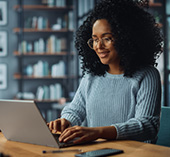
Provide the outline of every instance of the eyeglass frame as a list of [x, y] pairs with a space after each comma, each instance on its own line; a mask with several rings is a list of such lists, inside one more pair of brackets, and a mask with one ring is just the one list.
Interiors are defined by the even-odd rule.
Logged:
[[[114, 39], [109, 37], [104, 37], [100, 39], [98, 39], [98, 43], [97, 41], [96, 46], [98, 45], [99, 41], [101, 42], [102, 46], [106, 47], [104, 43], [103, 44], [103, 40], [107, 38], [108, 39], [112, 42], [114, 41]], [[95, 41], [93, 40], [95, 39], [91, 38], [87, 41], [88, 46], [93, 50], [95, 49], [92, 47], [91, 48], [90, 41], [91, 40]], [[111, 43], [110, 42], [110, 44], [111, 44]]]

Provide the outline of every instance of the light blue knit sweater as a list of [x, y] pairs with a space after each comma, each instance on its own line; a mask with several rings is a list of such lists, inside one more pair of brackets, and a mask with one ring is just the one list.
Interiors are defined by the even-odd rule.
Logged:
[[87, 75], [83, 77], [80, 84], [75, 96], [73, 100], [69, 105], [65, 107], [61, 114], [61, 118], [64, 118], [70, 121], [72, 125], [80, 125], [86, 118], [88, 127], [109, 126], [115, 126], [117, 131], [117, 139], [125, 139], [142, 141], [149, 142], [154, 142], [159, 128], [160, 113], [161, 101], [161, 88], [160, 77], [159, 73], [156, 68], [152, 67], [147, 67], [140, 71], [135, 73], [135, 75], [131, 78], [124, 77], [123, 75], [114, 75], [106, 73], [105, 77], [101, 76], [95, 76]]

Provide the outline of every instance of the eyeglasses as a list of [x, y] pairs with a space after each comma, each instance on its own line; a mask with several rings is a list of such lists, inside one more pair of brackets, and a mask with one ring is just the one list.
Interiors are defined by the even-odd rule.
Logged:
[[108, 37], [103, 37], [105, 38], [100, 39], [102, 40], [90, 38], [87, 42], [88, 46], [92, 49], [94, 50], [94, 47], [95, 49], [98, 44], [100, 40], [101, 42], [101, 43], [105, 48], [110, 47], [112, 43], [114, 40], [113, 39]]

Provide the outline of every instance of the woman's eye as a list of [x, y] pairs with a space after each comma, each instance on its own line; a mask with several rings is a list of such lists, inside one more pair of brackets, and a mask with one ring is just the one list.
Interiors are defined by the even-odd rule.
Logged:
[[105, 38], [103, 39], [107, 42], [110, 41], [110, 38]]
[[98, 42], [98, 39], [93, 39], [94, 42]]

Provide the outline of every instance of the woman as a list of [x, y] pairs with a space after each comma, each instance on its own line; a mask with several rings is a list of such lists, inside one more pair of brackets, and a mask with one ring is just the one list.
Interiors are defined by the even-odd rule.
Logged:
[[[75, 96], [72, 102], [62, 110], [61, 118], [50, 122], [48, 125], [51, 131], [61, 131], [62, 133], [59, 139], [62, 142], [67, 142], [78, 137], [80, 137], [73, 142], [76, 143], [87, 142], [95, 140], [99, 138], [108, 139], [125, 139], [156, 143], [156, 140], [159, 126], [161, 95], [161, 86], [159, 73], [154, 66], [156, 64], [156, 60], [162, 51], [162, 42], [163, 40], [158, 26], [152, 16], [141, 7], [148, 4], [143, 0], [136, 2], [129, 0], [102, 0], [94, 9], [77, 31], [75, 44], [80, 56], [82, 60], [83, 77]], [[80, 126], [85, 119], [87, 120], [87, 127]]]

